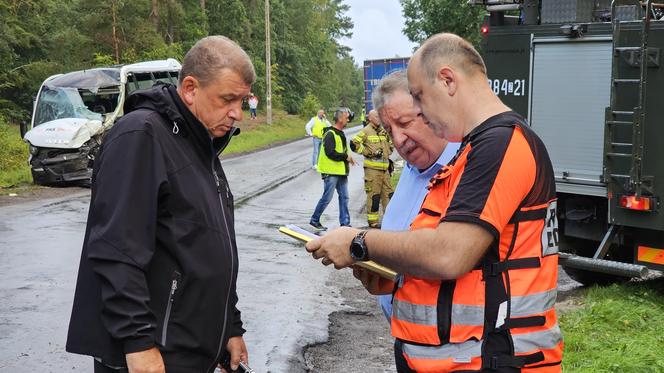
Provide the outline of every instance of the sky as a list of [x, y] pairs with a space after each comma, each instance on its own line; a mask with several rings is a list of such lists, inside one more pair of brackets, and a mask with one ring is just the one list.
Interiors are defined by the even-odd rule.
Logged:
[[354, 24], [352, 39], [344, 38], [340, 40], [341, 44], [352, 48], [351, 54], [358, 65], [362, 66], [364, 60], [398, 57], [408, 57], [412, 55], [412, 51], [415, 44], [410, 42], [402, 32], [404, 25], [404, 20], [399, 0], [347, 0], [343, 2], [351, 7], [346, 14], [351, 17]]

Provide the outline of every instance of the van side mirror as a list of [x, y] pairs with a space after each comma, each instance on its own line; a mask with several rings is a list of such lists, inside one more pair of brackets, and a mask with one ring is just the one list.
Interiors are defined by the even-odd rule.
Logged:
[[20, 132], [21, 138], [24, 138], [28, 130], [28, 123], [26, 120], [22, 120], [20, 123]]

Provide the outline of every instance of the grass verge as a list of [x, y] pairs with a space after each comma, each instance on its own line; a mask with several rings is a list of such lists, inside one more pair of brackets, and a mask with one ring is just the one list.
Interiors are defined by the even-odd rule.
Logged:
[[[282, 111], [274, 111], [273, 116], [273, 125], [266, 125], [265, 115], [259, 115], [255, 121], [248, 121], [249, 115], [245, 114], [245, 119], [239, 126], [242, 131], [241, 135], [234, 138], [224, 152], [223, 155], [235, 155], [250, 152], [277, 144], [304, 137], [304, 125], [306, 121], [297, 116], [289, 115]], [[30, 169], [27, 164], [28, 154], [28, 147], [20, 137], [20, 131], [18, 126], [6, 124], [0, 120], [0, 189], [23, 187], [32, 182]]]
[[305, 133], [304, 126], [307, 121], [298, 116], [287, 114], [281, 111], [273, 111], [273, 123], [270, 125], [266, 124], [265, 115], [259, 114], [256, 120], [252, 121], [248, 120], [249, 116], [246, 114], [242, 123], [237, 126], [242, 130], [239, 136], [234, 137], [222, 155], [235, 155], [249, 152], [264, 148], [288, 141], [304, 137]]
[[640, 282], [631, 282], [626, 284], [590, 288], [586, 295], [581, 308], [564, 313], [560, 317], [560, 325], [564, 335], [565, 347], [563, 366], [563, 372], [585, 373], [596, 372], [633, 372], [643, 373], [664, 371], [664, 359], [661, 354], [664, 349], [664, 324], [661, 319], [664, 314], [664, 277], [655, 280]]
[[20, 130], [18, 126], [10, 125], [0, 121], [0, 189], [14, 187], [30, 183], [32, 181], [29, 167], [27, 161], [29, 153], [27, 144], [23, 142], [20, 136]]

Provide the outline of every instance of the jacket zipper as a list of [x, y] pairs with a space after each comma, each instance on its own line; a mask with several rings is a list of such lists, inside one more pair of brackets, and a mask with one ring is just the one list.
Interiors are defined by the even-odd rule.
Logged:
[[[230, 273], [231, 277], [231, 281], [229, 281], [224, 308], [224, 313], [223, 324], [217, 354], [211, 366], [208, 370], [209, 372], [213, 372], [219, 361], [222, 351], [224, 338], [227, 325], [228, 311], [228, 304], [232, 287], [232, 276], [234, 271], [235, 261], [232, 248], [232, 242], [230, 245], [231, 269]], [[222, 215], [227, 236], [230, 242], [231, 235], [225, 213], [220, 180], [215, 168], [215, 161], [216, 155], [213, 147], [213, 157], [211, 165], [211, 170], [215, 181], [217, 193], [221, 209], [222, 209]], [[227, 198], [230, 198], [228, 188], [226, 188], [226, 194]]]
[[162, 334], [161, 345], [164, 346], [166, 345], [167, 337], [167, 331], [170, 318], [172, 310], [172, 305], [174, 300], [174, 296], [177, 289], [180, 276], [180, 272], [174, 271], [173, 277], [170, 291], [166, 308], [165, 316], [162, 328]]

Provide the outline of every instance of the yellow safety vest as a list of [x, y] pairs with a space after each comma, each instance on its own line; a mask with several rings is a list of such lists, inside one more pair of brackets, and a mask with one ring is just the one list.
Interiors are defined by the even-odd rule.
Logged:
[[[336, 175], [347, 175], [347, 169], [345, 161], [335, 161], [329, 158], [325, 153], [324, 144], [322, 144], [319, 153], [317, 169], [321, 174]], [[326, 131], [324, 136], [333, 136], [335, 141], [335, 151], [339, 153], [347, 153], [346, 145], [342, 138], [334, 130], [330, 129]]]
[[316, 116], [314, 118], [315, 123], [312, 129], [312, 135], [317, 138], [322, 139], [323, 135], [323, 131], [327, 126], [324, 120], [322, 120]]

